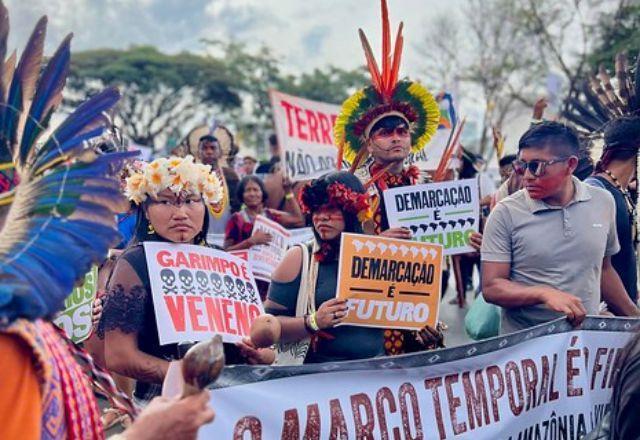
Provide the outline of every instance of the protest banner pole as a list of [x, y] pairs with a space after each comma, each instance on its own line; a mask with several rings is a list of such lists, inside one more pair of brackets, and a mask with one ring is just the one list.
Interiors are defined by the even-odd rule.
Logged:
[[284, 150], [280, 143], [283, 135], [280, 131], [279, 126], [277, 120], [275, 109], [276, 105], [275, 90], [274, 88], [268, 88], [268, 94], [269, 98], [272, 109], [272, 117], [276, 136], [279, 147], [278, 152], [281, 166], [284, 168], [283, 174], [287, 179], [291, 179], [292, 177], [288, 168], [285, 163]]

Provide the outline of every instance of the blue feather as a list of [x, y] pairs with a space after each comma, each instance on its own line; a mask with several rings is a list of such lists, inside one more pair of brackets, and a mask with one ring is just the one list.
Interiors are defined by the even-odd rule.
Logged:
[[44, 144], [43, 149], [48, 152], [55, 148], [57, 143], [63, 143], [75, 136], [96, 120], [105, 112], [112, 108], [116, 104], [120, 97], [118, 90], [114, 87], [106, 89], [90, 98], [82, 104], [57, 128], [48, 141]]
[[75, 137], [69, 139], [63, 143], [59, 144], [58, 147], [50, 151], [42, 149], [35, 154], [32, 166], [36, 173], [37, 174], [43, 171], [41, 168], [49, 162], [61, 155], [73, 155], [75, 149], [84, 149], [85, 145], [84, 142], [99, 136], [104, 132], [105, 128], [101, 126]]
[[27, 118], [22, 135], [19, 158], [21, 164], [24, 164], [36, 141], [39, 135], [43, 130], [43, 117], [50, 117], [52, 111], [55, 110], [54, 105], [57, 105], [61, 99], [60, 95], [64, 86], [69, 69], [70, 53], [70, 42], [72, 35], [68, 35], [63, 41], [54, 55], [47, 64], [40, 80], [29, 111], [29, 118]]
[[29, 39], [16, 68], [8, 94], [7, 105], [2, 113], [2, 128], [1, 132], [5, 134], [6, 138], [10, 140], [11, 145], [16, 145], [18, 138], [18, 120], [21, 114], [25, 109], [25, 101], [31, 100], [35, 84], [40, 71], [44, 41], [44, 37], [46, 32], [47, 19], [46, 16], [40, 19], [36, 25]]

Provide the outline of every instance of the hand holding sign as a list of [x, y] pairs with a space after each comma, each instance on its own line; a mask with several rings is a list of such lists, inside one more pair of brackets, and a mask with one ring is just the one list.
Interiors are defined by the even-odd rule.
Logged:
[[273, 240], [273, 236], [267, 232], [266, 232], [262, 230], [258, 230], [254, 232], [250, 238], [252, 245], [267, 245]]
[[[338, 279], [338, 294], [335, 300], [325, 302], [318, 310], [316, 320], [320, 328], [344, 324], [373, 327], [421, 330], [425, 325], [436, 326], [440, 294], [443, 252], [442, 246], [403, 240], [342, 233]], [[429, 334], [425, 332], [423, 340], [428, 340]]]
[[339, 324], [346, 318], [348, 310], [347, 300], [345, 299], [334, 298], [325, 302], [321, 305], [316, 313], [316, 322], [320, 330], [333, 327]]

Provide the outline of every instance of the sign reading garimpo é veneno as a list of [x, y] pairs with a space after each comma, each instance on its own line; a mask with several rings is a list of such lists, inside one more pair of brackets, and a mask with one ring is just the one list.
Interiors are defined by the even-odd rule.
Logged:
[[444, 246], [445, 255], [452, 255], [474, 251], [469, 242], [469, 238], [473, 232], [477, 232], [479, 225], [479, 199], [478, 184], [476, 178], [402, 187], [386, 190], [383, 194], [390, 227], [405, 227], [411, 229], [415, 241], [436, 243]]

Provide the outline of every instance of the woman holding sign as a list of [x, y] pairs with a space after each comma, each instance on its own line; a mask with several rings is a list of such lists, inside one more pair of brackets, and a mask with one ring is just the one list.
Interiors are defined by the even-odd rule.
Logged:
[[[205, 239], [208, 228], [207, 203], [218, 203], [222, 197], [222, 187], [216, 175], [211, 173], [208, 165], [196, 164], [190, 155], [185, 158], [160, 158], [150, 163], [127, 179], [126, 194], [138, 207], [135, 235], [136, 244], [129, 247], [117, 261], [107, 289], [103, 314], [98, 330], [98, 334], [105, 337], [105, 357], [108, 369], [120, 374], [137, 380], [134, 396], [142, 402], [160, 394], [161, 386], [171, 361], [181, 357], [176, 344], [160, 345], [148, 270], [144, 248], [141, 244], [146, 241], [153, 241], [192, 244], [207, 246]], [[262, 362], [258, 358], [260, 353], [248, 345], [241, 343], [239, 349], [250, 362]]]
[[243, 203], [243, 208], [238, 212], [232, 215], [227, 224], [225, 234], [224, 248], [228, 251], [248, 249], [256, 245], [267, 244], [271, 241], [271, 236], [263, 231], [253, 232], [254, 221], [258, 215], [262, 215], [287, 227], [294, 227], [303, 226], [304, 221], [298, 205], [291, 190], [291, 182], [283, 182], [286, 191], [285, 198], [286, 203], [285, 208], [294, 214], [264, 207], [268, 196], [264, 184], [261, 179], [254, 175], [244, 176], [238, 187], [237, 196]]
[[[306, 340], [310, 341], [308, 351], [293, 362], [311, 363], [359, 359], [385, 355], [383, 329], [349, 326], [336, 327], [347, 315], [347, 305], [345, 300], [336, 299], [341, 233], [363, 233], [361, 223], [371, 218], [369, 199], [361, 182], [353, 174], [346, 172], [334, 172], [314, 181], [302, 190], [300, 200], [303, 211], [314, 228], [314, 242], [292, 248], [273, 274], [272, 281], [265, 307], [267, 312], [278, 316], [282, 327], [281, 342], [286, 343], [297, 343], [306, 348]], [[439, 338], [434, 329], [426, 328], [417, 335], [424, 347]], [[296, 350], [299, 354], [305, 350]], [[313, 300], [309, 305], [307, 299]]]

